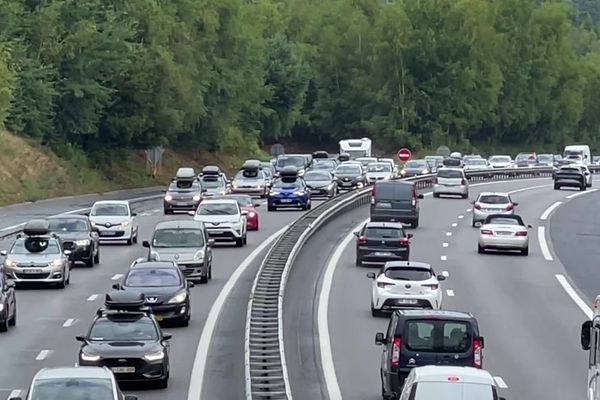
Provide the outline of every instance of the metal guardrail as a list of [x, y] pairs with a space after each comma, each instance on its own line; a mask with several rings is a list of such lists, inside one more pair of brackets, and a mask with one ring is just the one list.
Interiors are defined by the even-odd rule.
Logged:
[[[367, 187], [332, 198], [305, 214], [289, 226], [274, 244], [265, 258], [253, 283], [247, 308], [245, 338], [245, 384], [247, 400], [293, 400], [288, 377], [283, 337], [283, 303], [286, 283], [289, 271], [302, 247], [313, 234], [330, 220], [349, 209], [361, 206], [370, 202], [371, 187]], [[471, 181], [498, 181], [552, 176], [553, 167], [533, 167], [483, 171], [466, 171], [467, 178]], [[433, 186], [436, 174], [426, 175], [400, 179], [415, 182], [418, 190]], [[600, 173], [600, 165], [592, 171]]]

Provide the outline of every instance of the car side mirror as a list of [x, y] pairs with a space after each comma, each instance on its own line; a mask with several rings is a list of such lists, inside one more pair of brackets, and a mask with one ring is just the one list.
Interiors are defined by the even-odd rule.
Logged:
[[581, 346], [583, 350], [590, 350], [590, 349], [592, 322], [593, 321], [589, 320], [583, 323], [581, 327], [581, 336], [580, 340], [581, 342]]
[[5, 256], [9, 253], [5, 250], [1, 250], [3, 251], [0, 251], [0, 255]]
[[191, 288], [195, 287], [195, 286], [194, 282], [190, 281], [187, 281], [188, 287]]
[[121, 285], [118, 283], [114, 283], [113, 285], [112, 283], [112, 288], [116, 290], [120, 290], [121, 289]]
[[413, 238], [414, 235], [412, 233], [408, 233], [407, 236], [408, 240], [409, 239]]
[[446, 280], [446, 276], [442, 275], [438, 275], [437, 278], [438, 281], [444, 281]]
[[419, 199], [424, 199], [424, 195], [422, 194], [418, 194], [417, 197]]
[[85, 336], [79, 335], [75, 337], [77, 341], [81, 342], [85, 342], [86, 340]]
[[6, 281], [6, 287], [9, 288], [14, 288], [16, 285], [15, 281], [8, 279]]
[[187, 214], [191, 216], [195, 216], [195, 212], [193, 211], [188, 211]]
[[137, 216], [137, 212], [131, 212], [131, 216]]
[[513, 206], [517, 206], [520, 204], [517, 202], [513, 202], [513, 204], [512, 202]]
[[366, 274], [367, 277], [374, 280], [375, 278], [376, 280], [376, 274], [374, 272], [370, 272]]
[[530, 223], [529, 225], [528, 223], [527, 228], [532, 229], [533, 227]]
[[163, 333], [163, 340], [170, 340], [172, 338], [172, 334], [167, 332], [165, 333]]
[[95, 232], [99, 232], [99, 228], [96, 226], [92, 226], [91, 229], [91, 231]]
[[377, 332], [375, 338], [375, 344], [378, 345], [383, 345], [387, 343], [387, 342], [383, 333], [379, 332]]
[[138, 397], [134, 395], [125, 395], [124, 400], [138, 400]]
[[143, 241], [142, 244], [142, 246], [146, 248], [150, 248], [150, 243], [147, 241]]
[[358, 237], [359, 235], [359, 231], [354, 231], [353, 234], [354, 236]]
[[211, 239], [213, 238], [209, 239], [208, 240], [208, 246], [210, 247], [214, 246], [215, 242], [215, 239]]
[[71, 250], [64, 250], [63, 253], [65, 256], [70, 256], [72, 254]]

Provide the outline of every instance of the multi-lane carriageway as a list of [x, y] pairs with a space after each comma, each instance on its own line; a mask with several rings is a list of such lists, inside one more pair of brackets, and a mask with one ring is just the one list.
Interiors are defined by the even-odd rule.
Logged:
[[[579, 326], [590, 312], [591, 301], [600, 290], [600, 269], [596, 267], [600, 216], [596, 211], [600, 197], [598, 192], [553, 191], [550, 178], [472, 184], [471, 199], [481, 190], [510, 191], [520, 204], [517, 209], [527, 223], [533, 224], [529, 257], [476, 253], [477, 229], [470, 227], [470, 204], [466, 200], [425, 198], [421, 204], [421, 226], [413, 232], [412, 259], [431, 263], [450, 276], [444, 284], [444, 308], [470, 311], [477, 317], [486, 340], [484, 367], [492, 372], [508, 399], [585, 399], [587, 356], [579, 347]], [[365, 275], [371, 268], [354, 266], [352, 231], [369, 216], [367, 206], [342, 215], [314, 235], [299, 255], [289, 277], [284, 307], [284, 334], [291, 389], [296, 399], [380, 399], [378, 373], [381, 348], [374, 346], [374, 333], [385, 329], [386, 320], [371, 318], [369, 307], [371, 284]], [[189, 328], [172, 328], [172, 373], [169, 389], [137, 392], [141, 399], [197, 400], [202, 399], [244, 399], [244, 323], [249, 290], [261, 260], [277, 232], [301, 215], [301, 211], [267, 212], [264, 204], [260, 209], [262, 230], [250, 233], [246, 248], [219, 246], [215, 251], [213, 281], [192, 289], [193, 318]], [[74, 336], [86, 330], [106, 291], [123, 275], [131, 261], [146, 254], [140, 245], [135, 246], [103, 245], [101, 264], [91, 269], [75, 267], [71, 286], [64, 290], [48, 289], [18, 290], [19, 315], [17, 327], [0, 336], [0, 400], [25, 389], [36, 371], [43, 367], [75, 364], [78, 346]], [[88, 197], [0, 208], [3, 219], [13, 225], [32, 218], [90, 206]], [[161, 200], [157, 198], [135, 203], [142, 240], [148, 240], [156, 223], [166, 219], [190, 217], [162, 215]], [[1, 241], [0, 248], [8, 248], [11, 238]]]

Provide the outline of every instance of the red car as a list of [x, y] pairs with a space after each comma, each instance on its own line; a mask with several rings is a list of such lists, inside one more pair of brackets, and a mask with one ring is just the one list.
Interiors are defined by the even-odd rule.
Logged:
[[261, 204], [255, 204], [251, 196], [244, 194], [230, 194], [225, 196], [221, 196], [224, 198], [231, 198], [236, 200], [243, 211], [247, 211], [249, 213], [246, 215], [247, 221], [247, 230], [259, 230], [259, 215], [256, 209]]

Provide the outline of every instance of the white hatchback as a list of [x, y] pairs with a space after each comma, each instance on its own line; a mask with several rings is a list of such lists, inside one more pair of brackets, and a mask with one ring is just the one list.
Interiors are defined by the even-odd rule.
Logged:
[[386, 263], [377, 274], [373, 272], [367, 274], [367, 277], [373, 279], [371, 306], [372, 315], [376, 317], [382, 315], [386, 312], [392, 312], [397, 309], [440, 309], [442, 304], [442, 292], [439, 281], [447, 279], [444, 275], [436, 275], [433, 269], [429, 264], [410, 261], [392, 261]]
[[136, 220], [136, 213], [133, 212], [128, 201], [110, 200], [112, 201], [98, 201], [93, 204], [89, 214], [89, 219], [92, 225], [98, 229], [100, 242], [126, 241], [128, 245], [138, 242], [138, 226]]
[[247, 242], [247, 217], [248, 211], [242, 210], [236, 200], [221, 198], [219, 199], [211, 199], [203, 200], [199, 205], [196, 212], [190, 210], [189, 214], [194, 216], [194, 220], [203, 222], [210, 238], [212, 238], [216, 241], [234, 241], [237, 247], [243, 247]]

